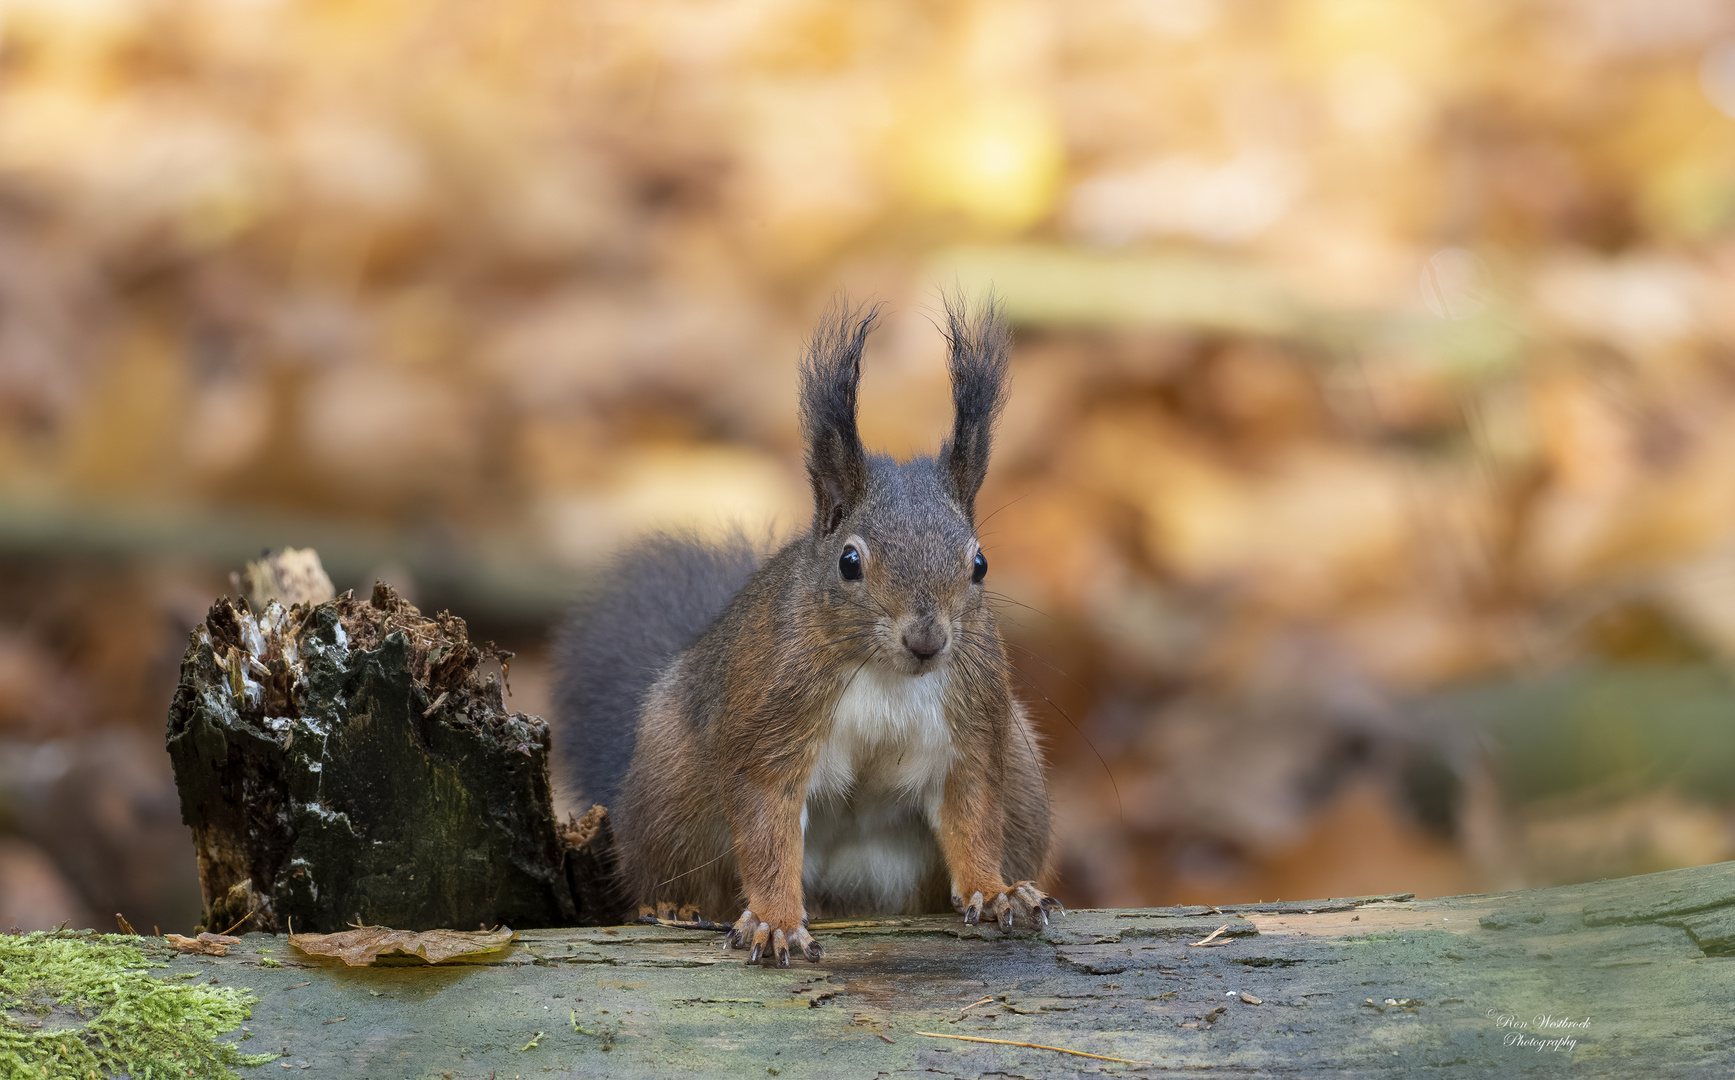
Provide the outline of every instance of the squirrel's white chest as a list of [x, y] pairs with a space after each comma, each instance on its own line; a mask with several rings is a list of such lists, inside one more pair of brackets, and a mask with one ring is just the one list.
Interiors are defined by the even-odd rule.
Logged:
[[944, 670], [917, 677], [868, 666], [858, 673], [835, 706], [831, 728], [811, 775], [801, 819], [804, 836], [804, 885], [810, 897], [856, 913], [906, 911], [939, 862], [934, 836], [947, 777], [956, 755], [944, 713], [944, 698], [949, 676]]
[[808, 786], [808, 801], [854, 795], [858, 798], [885, 796], [924, 805], [930, 797], [938, 799], [955, 755], [944, 713], [944, 699], [950, 675], [944, 670], [913, 677], [869, 664], [856, 673], [835, 706], [830, 732], [822, 747]]

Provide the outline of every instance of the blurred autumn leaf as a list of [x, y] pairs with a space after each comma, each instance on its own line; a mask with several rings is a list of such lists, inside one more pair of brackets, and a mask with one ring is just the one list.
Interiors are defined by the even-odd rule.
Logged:
[[[316, 543], [344, 586], [401, 574], [539, 634], [571, 578], [652, 526], [788, 530], [807, 518], [791, 372], [805, 328], [836, 290], [890, 301], [862, 387], [864, 438], [897, 454], [929, 451], [944, 431], [947, 394], [932, 314], [939, 287], [999, 291], [1019, 328], [1014, 391], [983, 505], [996, 591], [1052, 753], [1068, 895], [1091, 904], [1504, 887], [1735, 855], [1735, 795], [1700, 784], [1672, 750], [1633, 784], [1573, 767], [1540, 799], [1522, 762], [1576, 740], [1612, 753], [1658, 724], [1686, 746], [1735, 646], [1735, 42], [1735, 8], [1702, 0], [1132, 0], [837, 4], [833, 0], [353, 3], [330, 0], [12, 0], [0, 7], [0, 546], [29, 558], [69, 550], [192, 554], [234, 569], [260, 543]], [[0, 584], [0, 726], [31, 741], [54, 729], [161, 722], [140, 663], [69, 585], [53, 598]], [[126, 626], [175, 623], [197, 587], [155, 562], [158, 588], [122, 590]], [[1632, 840], [1613, 864], [1574, 840], [1611, 824]], [[1568, 698], [1602, 702], [1590, 729], [1548, 689], [1581, 678]], [[538, 661], [527, 655], [512, 672], [534, 696]]]

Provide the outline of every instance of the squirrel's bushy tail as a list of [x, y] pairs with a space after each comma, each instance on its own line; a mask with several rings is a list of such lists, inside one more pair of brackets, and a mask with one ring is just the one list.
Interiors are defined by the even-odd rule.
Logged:
[[557, 784], [585, 803], [613, 804], [634, 751], [636, 726], [642, 699], [663, 668], [694, 644], [759, 566], [762, 558], [746, 537], [738, 532], [718, 542], [702, 541], [694, 535], [661, 533], [646, 537], [616, 557], [574, 608], [554, 638], [554, 668], [560, 674], [555, 690]]

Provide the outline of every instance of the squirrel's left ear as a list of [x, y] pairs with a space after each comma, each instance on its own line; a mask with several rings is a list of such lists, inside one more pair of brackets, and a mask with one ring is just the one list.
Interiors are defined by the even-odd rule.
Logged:
[[952, 382], [955, 416], [952, 436], [941, 445], [939, 458], [953, 496], [972, 523], [974, 519], [974, 501], [987, 472], [993, 429], [1003, 408], [1007, 394], [1010, 329], [1001, 306], [991, 295], [973, 315], [961, 297], [949, 296], [945, 298], [945, 335], [949, 344], [948, 364]]

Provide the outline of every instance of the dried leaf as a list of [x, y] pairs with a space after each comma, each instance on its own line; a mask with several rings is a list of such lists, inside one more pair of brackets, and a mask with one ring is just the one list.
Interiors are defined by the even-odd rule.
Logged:
[[240, 939], [207, 933], [202, 933], [195, 939], [172, 933], [163, 935], [164, 940], [174, 948], [184, 953], [222, 956], [227, 954], [230, 945], [240, 943]]
[[490, 931], [461, 931], [442, 929], [417, 932], [399, 930], [378, 926], [368, 926], [331, 934], [291, 934], [289, 940], [291, 945], [307, 954], [340, 958], [349, 966], [370, 966], [379, 956], [395, 953], [417, 956], [431, 963], [440, 963], [457, 957], [494, 952], [509, 945], [515, 939], [515, 932], [505, 927]]
[[568, 847], [575, 849], [583, 847], [591, 842], [608, 814], [606, 807], [600, 804], [593, 804], [581, 819], [569, 814], [567, 821], [558, 825], [561, 837]]

